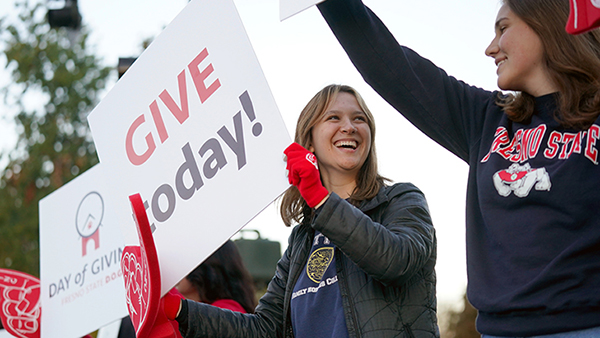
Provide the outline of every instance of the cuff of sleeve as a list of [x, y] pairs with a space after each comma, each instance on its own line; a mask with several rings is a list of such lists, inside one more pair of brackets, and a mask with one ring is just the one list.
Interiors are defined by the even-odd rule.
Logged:
[[188, 300], [182, 300], [181, 303], [181, 309], [178, 315], [175, 319], [179, 324], [179, 328], [180, 332], [187, 332], [188, 328]]
[[311, 225], [315, 230], [322, 231], [323, 228], [322, 223], [327, 223], [328, 218], [331, 217], [332, 212], [336, 208], [339, 203], [343, 201], [338, 195], [332, 192], [329, 195], [326, 201], [315, 210], [314, 217]]

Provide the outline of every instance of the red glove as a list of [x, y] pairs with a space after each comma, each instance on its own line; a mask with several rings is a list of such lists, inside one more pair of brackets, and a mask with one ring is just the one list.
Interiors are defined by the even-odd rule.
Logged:
[[151, 338], [182, 338], [182, 337], [179, 331], [179, 324], [175, 319], [180, 309], [181, 301], [184, 298], [174, 287], [160, 299], [160, 306], [158, 306], [158, 311], [156, 315], [156, 318], [153, 323], [151, 331], [148, 337]]
[[595, 0], [572, 0], [570, 3], [570, 14], [566, 26], [566, 31], [570, 34], [580, 34], [591, 30], [600, 26], [600, 8], [596, 7], [598, 2]]
[[301, 195], [305, 200], [309, 207], [313, 208], [319, 204], [329, 193], [327, 189], [322, 185], [318, 168], [317, 160], [315, 155], [297, 143], [293, 143], [283, 151], [287, 158], [287, 166], [289, 183], [297, 187]]
[[[174, 320], [177, 314], [181, 300], [181, 298], [171, 294], [171, 291], [163, 297], [160, 302], [162, 306], [158, 306], [158, 311], [150, 333], [148, 338], [180, 338], [182, 337], [179, 331], [179, 326], [178, 322]], [[178, 298], [179, 302], [175, 303], [173, 300], [178, 301], [173, 298]], [[167, 303], [165, 303], [165, 299], [168, 299]]]
[[166, 294], [161, 298], [161, 304], [163, 308], [164, 312], [166, 316], [169, 320], [175, 320], [179, 312], [181, 307], [181, 300], [186, 298], [175, 288], [173, 288]]

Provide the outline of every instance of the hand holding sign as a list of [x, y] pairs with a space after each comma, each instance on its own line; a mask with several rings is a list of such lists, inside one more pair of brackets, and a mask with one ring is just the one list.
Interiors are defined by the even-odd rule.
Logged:
[[570, 13], [566, 27], [566, 31], [571, 34], [581, 34], [596, 28], [600, 27], [600, 0], [570, 0]]
[[41, 313], [40, 300], [40, 283], [39, 279], [24, 273], [12, 270], [4, 269], [0, 269], [0, 318], [5, 329], [11, 334], [16, 337], [23, 338], [40, 338], [40, 317]]
[[178, 324], [169, 320], [165, 314], [160, 298], [161, 282], [158, 258], [150, 226], [143, 202], [139, 193], [129, 197], [132, 206], [141, 246], [126, 246], [123, 253], [121, 264], [126, 290], [128, 310], [138, 338], [148, 337], [153, 338], [181, 337], [178, 331]]

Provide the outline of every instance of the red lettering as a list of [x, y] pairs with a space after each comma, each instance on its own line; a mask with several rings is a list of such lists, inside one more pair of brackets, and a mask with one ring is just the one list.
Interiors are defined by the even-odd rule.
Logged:
[[133, 147], [133, 135], [139, 126], [145, 122], [145, 118], [144, 115], [140, 115], [132, 124], [129, 128], [126, 137], [125, 143], [126, 153], [129, 160], [132, 164], [138, 166], [146, 162], [148, 158], [152, 155], [156, 147], [154, 140], [150, 132], [145, 137], [147, 148], [145, 152], [140, 155], [136, 153]]
[[504, 158], [508, 160], [511, 156], [511, 155], [515, 148], [515, 145], [516, 137], [515, 137], [506, 148], [499, 149], [497, 152], [499, 154]]
[[524, 162], [528, 160], [528, 156], [531, 138], [532, 133], [533, 135], [534, 129], [528, 129], [523, 131], [520, 143], [521, 145], [519, 151], [518, 161], [520, 162]]
[[[212, 64], [208, 64], [201, 72], [198, 66], [209, 56], [206, 47], [189, 63], [188, 67], [201, 102], [204, 103], [221, 85], [218, 77], [210, 86], [206, 86], [205, 81], [214, 71]], [[189, 106], [187, 90], [185, 68], [177, 77], [180, 104], [179, 106], [165, 88], [158, 96], [181, 125], [189, 118]], [[145, 122], [145, 115], [140, 115], [132, 124], [127, 133], [125, 142], [127, 156], [130, 162], [135, 165], [141, 165], [146, 162], [156, 149], [156, 145], [151, 133], [148, 133], [145, 138], [147, 149], [143, 154], [137, 154], [133, 147], [133, 136], [139, 126]], [[160, 141], [164, 143], [169, 137], [162, 115], [156, 100], [153, 100], [149, 107]]]
[[573, 140], [573, 144], [571, 152], [574, 152], [580, 154], [581, 152], [581, 148], [583, 137], [584, 139], [587, 132], [586, 131], [582, 131], [578, 133], [577, 132], [575, 139]]
[[586, 144], [585, 156], [589, 159], [595, 164], [598, 165], [598, 152], [596, 148], [595, 149], [596, 140], [600, 138], [600, 127], [597, 125], [592, 125], [589, 130], [587, 139]]
[[498, 127], [496, 131], [494, 140], [491, 147], [490, 151], [481, 161], [482, 163], [488, 161], [492, 153], [497, 152], [499, 148], [503, 145], [508, 143], [509, 141], [508, 133], [504, 127]]
[[189, 116], [189, 111], [187, 95], [186, 81], [185, 70], [178, 75], [178, 83], [180, 100], [181, 104], [181, 108], [178, 107], [174, 100], [165, 88], [159, 96], [164, 103], [171, 112], [176, 118], [181, 125]]
[[556, 131], [554, 131], [550, 134], [548, 142], [548, 147], [544, 152], [544, 156], [550, 159], [554, 158], [558, 152], [559, 148], [559, 144], [558, 143], [562, 138], [561, 134]]
[[535, 130], [531, 139], [530, 140], [528, 147], [528, 157], [530, 158], [534, 158], [538, 155], [537, 154], [539, 151], [543, 136], [544, 135], [546, 130], [546, 126], [544, 125], [539, 125]]
[[[569, 144], [572, 143], [575, 138], [576, 134], [568, 133], [564, 133], [562, 139], [563, 147], [562, 145], [562, 150], [559, 156], [559, 159], [567, 159], [571, 154], [573, 150], [573, 145], [569, 148]], [[569, 149], [570, 150], [568, 152], [567, 149]]]
[[510, 161], [514, 162], [518, 162], [522, 160], [525, 150], [523, 146], [523, 141], [522, 139], [525, 133], [523, 130], [524, 129], [520, 129], [515, 133], [514, 138], [512, 143], [513, 147], [512, 151], [513, 149], [512, 155], [510, 159]]
[[149, 107], [156, 127], [162, 144], [163, 143], [164, 143], [168, 137], [168, 134], [157, 103], [155, 99], [150, 105]]
[[220, 82], [218, 78], [209, 86], [207, 88], [204, 82], [209, 75], [214, 71], [212, 64], [209, 64], [201, 73], [199, 70], [199, 66], [202, 61], [208, 56], [208, 52], [206, 48], [200, 52], [188, 66], [197, 91], [202, 104], [220, 87]]

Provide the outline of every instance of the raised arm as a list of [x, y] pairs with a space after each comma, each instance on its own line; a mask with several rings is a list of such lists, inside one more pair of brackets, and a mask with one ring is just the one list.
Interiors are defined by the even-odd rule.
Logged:
[[390, 104], [422, 131], [437, 142], [464, 160], [468, 157], [470, 139], [478, 138], [480, 133], [486, 107], [495, 97], [494, 93], [470, 86], [447, 75], [445, 71], [439, 68], [410, 49], [399, 44], [391, 33], [375, 14], [359, 0], [328, 0], [318, 5], [320, 11], [355, 66], [365, 80]]

